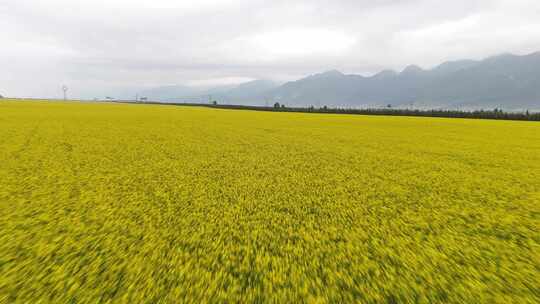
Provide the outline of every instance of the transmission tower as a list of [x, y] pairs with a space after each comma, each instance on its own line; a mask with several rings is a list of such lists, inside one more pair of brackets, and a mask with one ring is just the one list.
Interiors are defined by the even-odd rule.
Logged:
[[65, 102], [67, 99], [67, 95], [68, 87], [65, 85], [63, 85], [62, 87], [63, 93], [63, 97]]

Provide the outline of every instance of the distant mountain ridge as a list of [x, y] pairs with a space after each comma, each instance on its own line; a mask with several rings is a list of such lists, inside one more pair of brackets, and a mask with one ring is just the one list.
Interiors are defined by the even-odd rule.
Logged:
[[276, 100], [286, 104], [302, 106], [310, 105], [345, 106], [359, 107], [392, 105], [398, 107], [469, 109], [490, 108], [496, 107], [510, 110], [527, 109], [540, 109], [540, 52], [522, 56], [508, 54], [492, 57], [480, 61], [466, 60], [445, 62], [427, 71], [415, 65], [407, 66], [400, 74], [388, 69], [370, 77], [364, 77], [357, 75], [347, 75], [334, 71], [311, 76], [285, 84], [268, 93], [270, 100]]
[[540, 52], [519, 56], [520, 55], [505, 54], [481, 60], [467, 60], [449, 61], [427, 70], [415, 65], [410, 65], [400, 72], [385, 70], [369, 77], [358, 75], [347, 75], [335, 70], [313, 75], [280, 85], [268, 80], [257, 80], [232, 87], [215, 88], [211, 92], [194, 90], [188, 87], [178, 86], [151, 90], [146, 93], [152, 99], [181, 101], [190, 95], [206, 102], [209, 97], [223, 103], [247, 105], [260, 105], [278, 102], [290, 106], [371, 107], [383, 107], [389, 105], [393, 107], [459, 109], [465, 110], [474, 109], [488, 109], [499, 108], [507, 110], [540, 110]]

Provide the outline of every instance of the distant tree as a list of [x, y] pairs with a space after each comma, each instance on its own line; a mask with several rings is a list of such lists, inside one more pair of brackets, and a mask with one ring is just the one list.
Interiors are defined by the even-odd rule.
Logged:
[[528, 109], [526, 111], [526, 116], [530, 116], [530, 113]]
[[212, 103], [214, 106], [217, 105], [217, 101], [215, 99]]
[[281, 108], [284, 108], [287, 107], [283, 104], [281, 104]]
[[389, 104], [388, 103], [387, 108], [392, 108], [392, 106], [393, 105]]
[[326, 111], [327, 109], [328, 111], [328, 108], [325, 104], [322, 109]]
[[277, 103], [274, 103], [274, 108], [280, 108], [280, 106], [279, 102], [275, 102]]

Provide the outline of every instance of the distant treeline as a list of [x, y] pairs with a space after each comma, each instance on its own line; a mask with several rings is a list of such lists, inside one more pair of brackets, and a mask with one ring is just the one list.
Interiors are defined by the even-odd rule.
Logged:
[[455, 110], [441, 110], [437, 109], [427, 110], [413, 109], [381, 108], [356, 109], [348, 108], [337, 108], [323, 107], [319, 108], [311, 107], [289, 107], [276, 103], [273, 107], [263, 106], [227, 105], [222, 104], [180, 103], [147, 102], [143, 103], [150, 104], [179, 105], [186, 106], [201, 106], [213, 108], [263, 111], [284, 112], [317, 113], [342, 114], [376, 115], [397, 116], [443, 117], [448, 118], [490, 119], [503, 120], [540, 121], [540, 112], [506, 112], [500, 109], [467, 111]]

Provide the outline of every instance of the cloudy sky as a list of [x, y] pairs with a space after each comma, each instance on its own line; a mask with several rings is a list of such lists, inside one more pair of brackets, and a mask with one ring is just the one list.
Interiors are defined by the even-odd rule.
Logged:
[[139, 89], [164, 85], [183, 84], [194, 86], [206, 86], [237, 83], [262, 78], [284, 81], [331, 69], [338, 69], [346, 73], [371, 74], [383, 69], [399, 70], [410, 63], [429, 68], [445, 60], [468, 58], [476, 59], [507, 52], [522, 54], [540, 51], [540, 0], [265, 0], [77, 0], [0, 0], [0, 68], [0, 94], [11, 96], [42, 97], [60, 97], [62, 84], [69, 85], [71, 97], [100, 97], [111, 92], [134, 92]]

